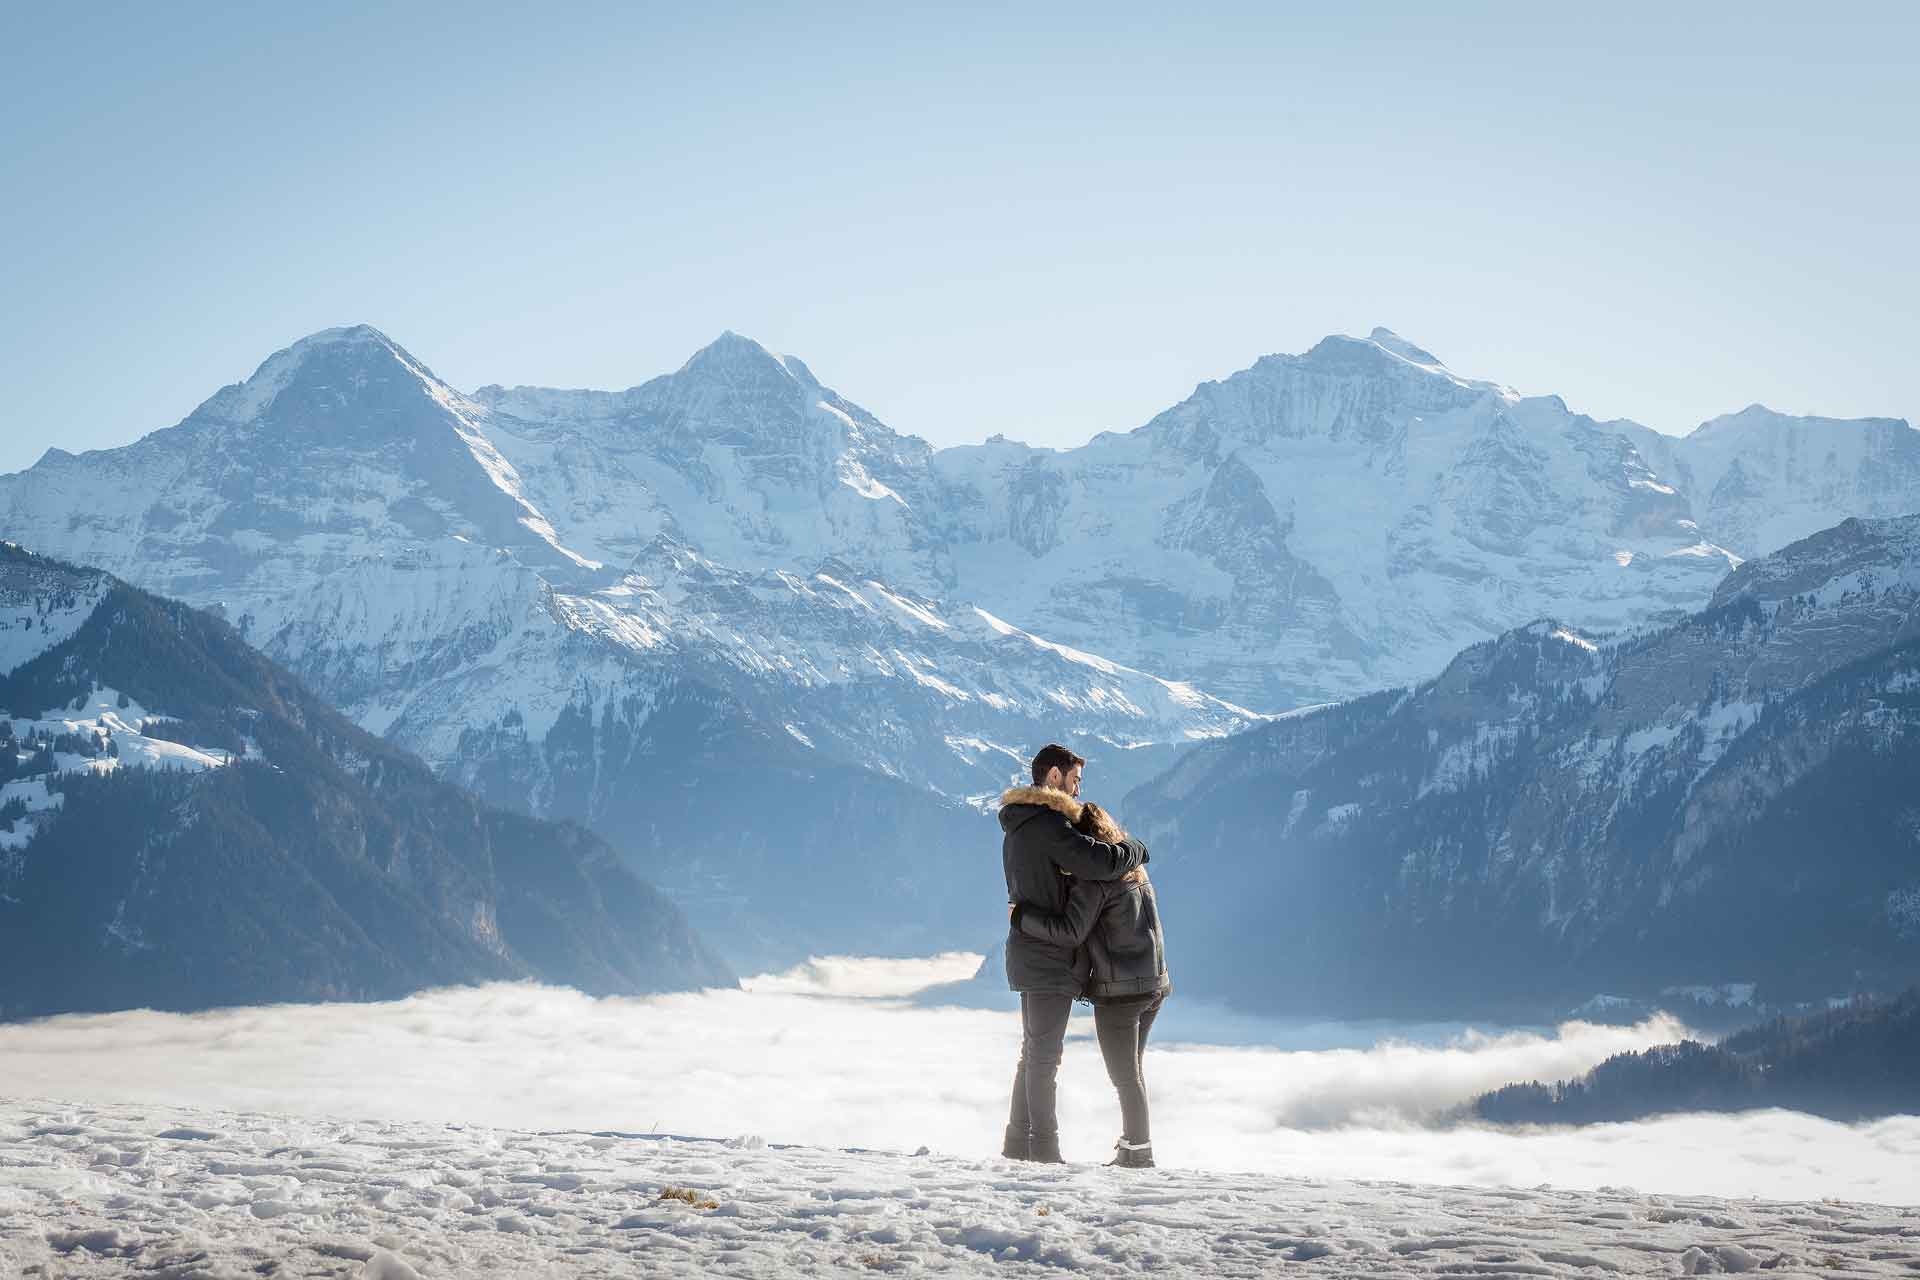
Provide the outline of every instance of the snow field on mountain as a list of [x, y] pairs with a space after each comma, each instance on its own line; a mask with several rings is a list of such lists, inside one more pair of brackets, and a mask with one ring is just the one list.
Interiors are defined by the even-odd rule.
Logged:
[[[168, 718], [150, 713], [143, 707], [112, 688], [95, 688], [81, 707], [54, 708], [35, 717], [13, 717], [0, 710], [0, 718], [10, 722], [16, 747], [33, 735], [99, 737], [111, 742], [119, 755], [88, 756], [59, 750], [53, 753], [53, 773], [108, 773], [127, 767], [160, 768], [194, 772], [223, 767], [236, 757], [223, 748], [200, 748], [143, 733], [145, 725]], [[0, 806], [19, 800], [30, 814], [63, 807], [65, 795], [49, 790], [47, 777], [18, 778], [0, 785]], [[36, 824], [29, 818], [14, 819], [12, 831], [0, 827], [0, 852], [24, 849], [36, 833]], [[259, 751], [248, 741], [246, 758], [260, 758]]]
[[139, 1104], [87, 1105], [0, 1098], [0, 1270], [40, 1278], [161, 1276], [230, 1280], [266, 1273], [360, 1280], [416, 1280], [420, 1277], [899, 1274], [1266, 1275], [1298, 1269], [1321, 1275], [1663, 1276], [1765, 1270], [1769, 1275], [1904, 1276], [1920, 1265], [1920, 1212], [1835, 1201], [1780, 1203], [1650, 1195], [1627, 1190], [1487, 1189], [1292, 1176], [1031, 1166], [990, 1157], [771, 1147], [750, 1134], [726, 1141], [279, 1115]]
[[[201, 748], [145, 734], [145, 726], [166, 721], [169, 717], [151, 712], [116, 689], [95, 687], [81, 707], [56, 708], [32, 717], [0, 716], [10, 720], [15, 743], [24, 743], [30, 735], [98, 735], [111, 741], [120, 751], [119, 757], [91, 757], [65, 752], [55, 752], [55, 772], [88, 771], [102, 774], [123, 767], [155, 767], [195, 771], [223, 767], [236, 757], [222, 748]], [[247, 755], [254, 758], [258, 751], [249, 744]]]

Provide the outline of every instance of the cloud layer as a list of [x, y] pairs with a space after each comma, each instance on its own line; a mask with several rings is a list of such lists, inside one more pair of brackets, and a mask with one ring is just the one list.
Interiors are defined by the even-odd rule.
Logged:
[[[966, 956], [913, 961], [826, 961], [749, 981], [747, 990], [628, 999], [592, 999], [570, 990], [514, 984], [437, 991], [386, 1004], [259, 1007], [186, 1015], [139, 1011], [0, 1026], [7, 1094], [78, 1101], [142, 1101], [351, 1118], [423, 1120], [522, 1128], [662, 1132], [822, 1145], [996, 1153], [1018, 1039], [1018, 1018], [1004, 1011], [913, 1007], [899, 998], [966, 969]], [[1581, 1130], [1505, 1131], [1434, 1123], [1442, 1112], [1481, 1091], [1510, 1081], [1573, 1076], [1615, 1053], [1674, 1038], [1682, 1029], [1666, 1020], [1623, 1029], [1570, 1023], [1550, 1033], [1459, 1034], [1440, 1044], [1388, 1039], [1369, 1048], [1291, 1049], [1255, 1044], [1243, 1019], [1230, 1045], [1181, 1043], [1172, 1035], [1148, 1054], [1157, 1154], [1168, 1165], [1313, 1176], [1488, 1185], [1631, 1186], [1644, 1191], [1802, 1199], [1833, 1197], [1920, 1204], [1920, 1117], [1850, 1127], [1786, 1113], [1683, 1117]], [[1075, 1161], [1103, 1160], [1119, 1125], [1085, 1014], [1076, 1011], [1060, 1086], [1064, 1150]], [[1275, 1028], [1276, 1041], [1298, 1041], [1298, 1026]], [[1205, 1027], [1205, 1010], [1189, 1010], [1189, 1022]], [[1332, 1044], [1355, 1038], [1330, 1027]]]

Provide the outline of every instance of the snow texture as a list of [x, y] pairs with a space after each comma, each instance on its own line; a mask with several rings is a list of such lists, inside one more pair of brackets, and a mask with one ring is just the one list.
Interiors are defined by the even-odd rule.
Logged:
[[1170, 1170], [1135, 1172], [1085, 1166], [1045, 1167], [981, 1158], [767, 1145], [748, 1134], [728, 1141], [605, 1132], [533, 1132], [468, 1125], [296, 1119], [268, 1114], [0, 1099], [0, 1269], [11, 1275], [241, 1277], [266, 1273], [363, 1279], [403, 1277], [916, 1274], [1270, 1275], [1301, 1268], [1322, 1275], [1664, 1276], [1764, 1270], [1771, 1275], [1911, 1275], [1920, 1265], [1920, 1212], [1835, 1201], [1797, 1204], [1638, 1194], [1630, 1190], [1483, 1189]]

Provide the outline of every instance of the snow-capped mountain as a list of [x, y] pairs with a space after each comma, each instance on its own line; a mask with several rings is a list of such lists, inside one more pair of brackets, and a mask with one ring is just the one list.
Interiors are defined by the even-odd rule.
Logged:
[[490, 809], [410, 756], [349, 723], [212, 616], [134, 589], [97, 570], [73, 568], [0, 543], [0, 607], [6, 622], [0, 665], [0, 1017], [139, 1007], [186, 1009], [298, 999], [373, 999], [453, 983], [530, 977], [618, 995], [735, 983], [671, 902], [631, 873], [604, 842], [581, 829]]
[[[0, 519], [25, 542], [140, 578], [156, 589], [223, 610], [256, 643], [287, 662], [369, 726], [449, 767], [468, 728], [516, 724], [537, 744], [566, 708], [601, 714], [634, 665], [692, 673], [755, 706], [775, 702], [795, 742], [844, 744], [847, 758], [958, 795], [992, 790], [1043, 723], [1128, 746], [1177, 743], [1254, 723], [1249, 711], [1035, 635], [960, 598], [921, 591], [932, 543], [889, 481], [925, 504], [927, 446], [897, 436], [813, 381], [800, 363], [728, 334], [675, 373], [621, 395], [485, 390], [471, 400], [447, 387], [381, 334], [365, 328], [320, 333], [271, 358], [248, 383], [222, 391], [183, 423], [125, 448], [76, 458], [53, 451], [31, 471], [0, 480]], [[1129, 776], [1151, 773], [1150, 751]]]
[[1268, 356], [1123, 435], [1108, 435], [1061, 454], [1001, 444], [942, 452], [935, 463], [962, 493], [1007, 512], [1004, 534], [989, 521], [975, 565], [1036, 556], [1001, 606], [1036, 629], [1086, 645], [1094, 634], [1121, 660], [1182, 675], [1265, 712], [1355, 694], [1436, 671], [1462, 645], [1547, 612], [1573, 613], [1592, 625], [1618, 625], [1698, 603], [1730, 562], [1689, 520], [1686, 500], [1652, 473], [1622, 436], [1570, 411], [1557, 397], [1532, 398], [1455, 375], [1430, 354], [1381, 328], [1366, 339], [1330, 337], [1302, 356]]
[[[463, 395], [380, 332], [361, 325], [304, 338], [170, 428], [120, 449], [45, 458], [0, 482], [0, 530], [31, 548], [94, 565], [223, 615], [359, 722], [503, 805], [590, 822], [660, 880], [756, 936], [792, 921], [766, 869], [803, 863], [879, 894], [902, 847], [971, 859], [993, 832], [969, 821], [965, 802], [994, 794], [1040, 741], [1071, 740], [1095, 761], [1089, 785], [1114, 795], [1167, 767], [1181, 746], [1247, 729], [1268, 713], [1431, 675], [1460, 647], [1547, 613], [1588, 628], [1617, 628], [1699, 607], [1735, 558], [1670, 470], [1720, 478], [1690, 448], [1458, 374], [1386, 329], [1259, 361], [1133, 430], [1061, 452], [1005, 441], [941, 450], [890, 429], [794, 360], [727, 333], [674, 372], [621, 392], [488, 387]], [[1809, 512], [1826, 502], [1901, 502], [1894, 489], [1831, 485], [1806, 499]], [[887, 915], [880, 898], [854, 935], [814, 943], [861, 946]], [[851, 873], [844, 850], [849, 813], [872, 865]], [[800, 844], [760, 848], [771, 831]]]
[[1288, 717], [1194, 752], [1126, 802], [1134, 826], [1162, 851], [1154, 870], [1198, 937], [1235, 939], [1231, 949], [1199, 945], [1181, 956], [1189, 989], [1218, 989], [1259, 1005], [1322, 1009], [1566, 1008], [1585, 995], [1682, 1000], [1724, 983], [1774, 1006], [1902, 985], [1920, 976], [1920, 812], [1907, 799], [1920, 747], [1920, 516], [1843, 523], [1730, 573], [1705, 609], [1669, 626], [1607, 637], [1555, 622], [1536, 623], [1467, 649], [1430, 682]]

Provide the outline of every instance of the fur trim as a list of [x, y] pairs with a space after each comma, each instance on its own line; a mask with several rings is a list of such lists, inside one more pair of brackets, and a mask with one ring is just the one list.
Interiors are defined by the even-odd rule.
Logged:
[[1067, 793], [1056, 789], [1036, 786], [1018, 786], [1005, 791], [1000, 799], [1002, 808], [1019, 804], [1036, 805], [1053, 809], [1067, 818], [1069, 822], [1078, 822], [1083, 806]]

